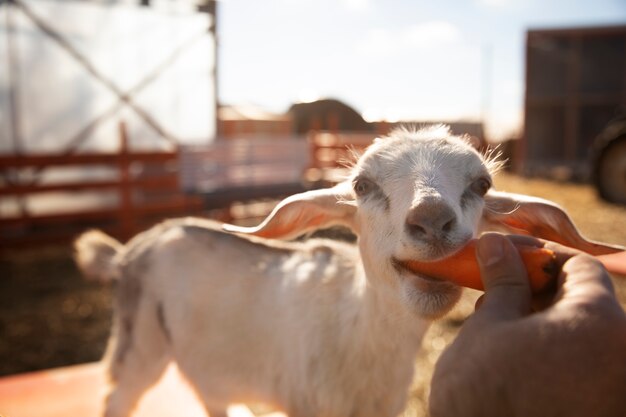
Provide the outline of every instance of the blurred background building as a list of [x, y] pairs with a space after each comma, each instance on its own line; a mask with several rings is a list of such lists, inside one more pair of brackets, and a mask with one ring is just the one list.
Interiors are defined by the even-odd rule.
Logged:
[[528, 174], [550, 174], [582, 179], [589, 178], [593, 163], [591, 159], [594, 148], [605, 146], [607, 132], [613, 131], [614, 139], [626, 133], [623, 126], [626, 119], [626, 25], [530, 30], [527, 35], [526, 48], [526, 85], [524, 139], [519, 157], [520, 170]]
[[402, 1], [389, 4], [371, 0], [229, 0], [1, 0], [0, 11], [0, 229], [17, 238], [49, 230], [52, 224], [72, 235], [76, 229], [63, 224], [84, 218], [77, 228], [92, 224], [111, 228], [110, 232], [124, 237], [160, 218], [195, 212], [251, 198], [276, 196], [311, 186], [311, 171], [316, 182], [325, 176], [320, 170], [337, 169], [346, 157], [345, 146], [360, 148], [399, 125], [449, 124], [454, 134], [467, 134], [480, 149], [497, 143], [517, 173], [580, 180], [594, 179], [603, 198], [626, 203], [626, 76], [626, 4], [618, 0], [603, 0], [591, 7], [587, 2], [498, 0], [444, 1], [436, 4]]
[[215, 40], [211, 30], [213, 19], [208, 13], [200, 13], [193, 4], [183, 1], [142, 3], [35, 0], [2, 1], [0, 25], [0, 133], [0, 153], [69, 152], [76, 150], [116, 150], [119, 119], [124, 119], [134, 148], [171, 148], [178, 143], [205, 141], [215, 135]]

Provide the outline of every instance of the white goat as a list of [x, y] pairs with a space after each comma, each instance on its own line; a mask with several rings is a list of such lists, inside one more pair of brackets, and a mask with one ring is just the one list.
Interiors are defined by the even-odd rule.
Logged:
[[[193, 218], [167, 221], [135, 237], [125, 246], [99, 232], [87, 232], [76, 241], [77, 262], [88, 277], [118, 281], [113, 334], [108, 353], [112, 385], [105, 410], [108, 417], [128, 416], [144, 391], [157, 380], [170, 360], [175, 360], [213, 417], [224, 415], [230, 403], [267, 403], [293, 417], [393, 417], [403, 411], [414, 370], [414, 361], [423, 336], [431, 321], [447, 312], [459, 298], [462, 289], [452, 284], [409, 272], [398, 260], [435, 260], [453, 252], [477, 234], [481, 224], [512, 225], [553, 239], [560, 228], [570, 245], [587, 248], [563, 212], [548, 202], [490, 191], [492, 169], [497, 166], [443, 127], [415, 131], [399, 130], [369, 147], [353, 168], [349, 180], [332, 188], [307, 192], [285, 199], [257, 228], [241, 228]], [[359, 236], [357, 245], [313, 238], [304, 242], [278, 241], [335, 224], [347, 225]]]

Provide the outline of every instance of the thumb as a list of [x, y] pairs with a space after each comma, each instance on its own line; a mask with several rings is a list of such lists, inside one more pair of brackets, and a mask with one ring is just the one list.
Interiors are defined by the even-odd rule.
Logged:
[[521, 317], [531, 312], [531, 293], [526, 269], [516, 248], [505, 236], [495, 233], [489, 233], [484, 235], [479, 239], [476, 252], [482, 279], [485, 289], [485, 293], [477, 314], [486, 314], [493, 315], [504, 319]]

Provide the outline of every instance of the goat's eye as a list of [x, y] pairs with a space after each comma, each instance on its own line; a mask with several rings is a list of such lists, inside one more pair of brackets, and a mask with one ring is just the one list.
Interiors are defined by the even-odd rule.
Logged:
[[471, 187], [472, 191], [481, 196], [484, 196], [488, 191], [491, 187], [491, 183], [490, 180], [484, 177], [482, 177], [472, 182]]
[[367, 194], [371, 191], [376, 187], [374, 183], [370, 180], [365, 178], [360, 178], [355, 181], [353, 186], [354, 190], [357, 195], [358, 196], [362, 196]]

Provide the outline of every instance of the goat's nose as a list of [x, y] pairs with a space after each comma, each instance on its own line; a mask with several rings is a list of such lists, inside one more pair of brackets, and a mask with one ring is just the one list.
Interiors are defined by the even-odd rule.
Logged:
[[453, 230], [456, 225], [457, 221], [456, 215], [453, 209], [446, 203], [440, 199], [432, 198], [434, 199], [425, 199], [411, 209], [406, 219], [406, 224], [407, 232], [415, 238], [422, 240], [428, 240], [439, 239], [444, 237]]

